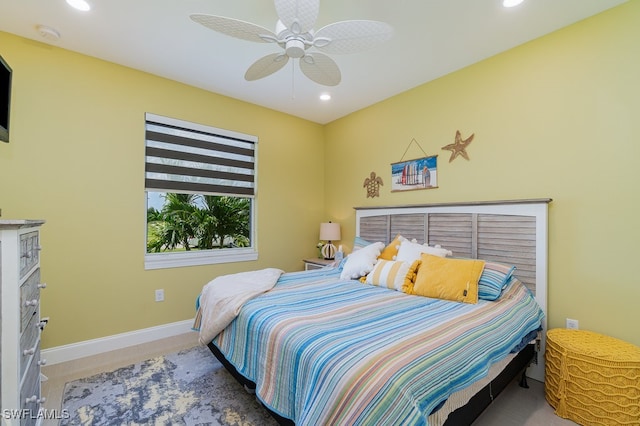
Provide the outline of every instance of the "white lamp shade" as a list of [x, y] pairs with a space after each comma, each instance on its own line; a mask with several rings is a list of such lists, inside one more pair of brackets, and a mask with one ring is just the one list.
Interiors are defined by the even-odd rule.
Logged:
[[329, 223], [321, 223], [320, 228], [320, 235], [318, 239], [328, 241], [338, 241], [341, 239], [340, 226], [338, 223], [327, 222]]

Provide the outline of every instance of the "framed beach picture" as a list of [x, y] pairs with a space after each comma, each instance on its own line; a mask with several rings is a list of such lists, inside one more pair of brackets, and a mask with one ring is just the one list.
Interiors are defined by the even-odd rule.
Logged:
[[412, 190], [437, 188], [437, 155], [425, 157], [391, 164], [392, 183], [391, 192]]

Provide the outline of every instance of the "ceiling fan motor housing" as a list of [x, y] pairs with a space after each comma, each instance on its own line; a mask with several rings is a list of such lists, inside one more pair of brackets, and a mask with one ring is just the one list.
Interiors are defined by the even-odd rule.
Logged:
[[285, 49], [287, 55], [291, 58], [302, 58], [305, 54], [305, 50], [312, 44], [313, 36], [312, 31], [307, 32], [302, 34], [293, 32], [284, 25], [279, 19], [276, 24], [276, 30], [275, 32], [282, 48]]

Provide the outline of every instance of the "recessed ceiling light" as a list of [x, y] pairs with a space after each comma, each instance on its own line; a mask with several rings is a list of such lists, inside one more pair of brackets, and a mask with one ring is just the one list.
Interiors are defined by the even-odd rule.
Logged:
[[522, 3], [525, 0], [503, 0], [503, 6], [506, 7], [514, 7]]
[[84, 0], [65, 0], [68, 4], [76, 9], [83, 11], [89, 11], [91, 7], [90, 6], [88, 2]]
[[331, 99], [331, 95], [327, 93], [324, 93], [320, 95], [320, 99], [323, 101], [327, 101]]

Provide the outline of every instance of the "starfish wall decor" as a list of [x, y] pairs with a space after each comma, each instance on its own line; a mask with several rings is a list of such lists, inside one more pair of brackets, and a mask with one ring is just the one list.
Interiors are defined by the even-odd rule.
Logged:
[[448, 150], [453, 151], [448, 162], [452, 162], [458, 155], [460, 155], [467, 160], [469, 160], [469, 157], [466, 151], [467, 146], [471, 143], [474, 137], [474, 133], [466, 139], [462, 139], [460, 131], [456, 131], [455, 142], [447, 145], [441, 148], [443, 150]]

